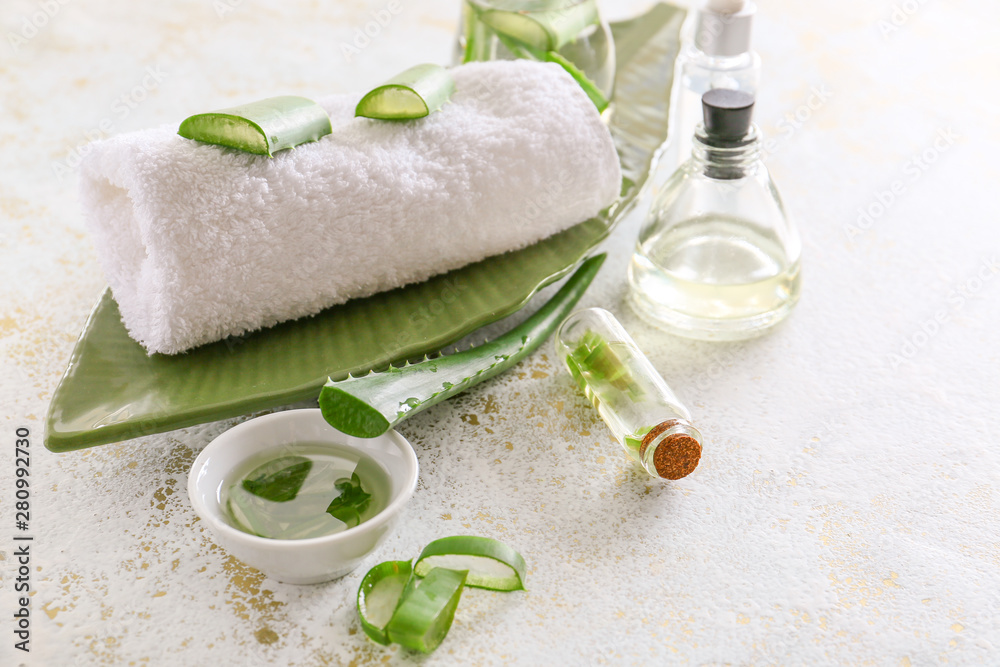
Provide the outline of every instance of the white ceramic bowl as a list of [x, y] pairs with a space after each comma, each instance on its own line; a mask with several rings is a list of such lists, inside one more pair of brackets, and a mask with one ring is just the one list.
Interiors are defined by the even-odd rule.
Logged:
[[[276, 413], [249, 420], [227, 431], [212, 441], [195, 460], [189, 476], [188, 491], [194, 509], [209, 528], [218, 544], [243, 562], [284, 583], [309, 584], [332, 580], [350, 572], [387, 537], [403, 507], [415, 490], [419, 465], [411, 445], [394, 430], [375, 438], [365, 439], [348, 436], [335, 429], [324, 420], [319, 409], [303, 409]], [[364, 523], [339, 533], [316, 538], [289, 540], [263, 538], [243, 532], [230, 523], [221, 502], [224, 482], [231, 471], [245, 460], [261, 451], [300, 442], [321, 443], [327, 442], [361, 450], [377, 461], [389, 475], [392, 489], [389, 501], [384, 510]]]

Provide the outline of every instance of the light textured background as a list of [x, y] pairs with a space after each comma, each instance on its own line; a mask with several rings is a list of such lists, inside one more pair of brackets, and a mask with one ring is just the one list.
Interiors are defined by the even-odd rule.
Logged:
[[[0, 369], [0, 665], [351, 665], [408, 663], [413, 656], [366, 642], [355, 619], [353, 596], [362, 572], [379, 560], [412, 557], [431, 538], [458, 533], [492, 535], [518, 547], [530, 564], [528, 593], [467, 592], [450, 635], [428, 664], [996, 664], [1000, 659], [1000, 462], [996, 409], [1000, 401], [1000, 222], [997, 115], [1000, 5], [988, 0], [847, 0], [835, 3], [762, 0], [756, 40], [765, 66], [757, 120], [776, 143], [768, 163], [804, 236], [805, 298], [788, 322], [769, 336], [744, 344], [700, 344], [666, 337], [640, 323], [622, 304], [627, 259], [640, 222], [636, 216], [614, 232], [609, 262], [583, 303], [615, 310], [691, 410], [708, 440], [701, 468], [686, 480], [662, 486], [630, 465], [546, 348], [518, 369], [406, 423], [401, 430], [418, 450], [422, 479], [400, 529], [358, 572], [328, 585], [298, 588], [269, 581], [216, 548], [192, 512], [185, 491], [187, 469], [197, 453], [232, 421], [59, 456], [42, 450], [42, 420], [55, 385], [103, 281], [75, 199], [74, 152], [107, 118], [113, 133], [178, 120], [193, 112], [275, 94], [317, 95], [364, 88], [416, 61], [448, 61], [457, 14], [456, 0], [400, 0], [404, 10], [349, 64], [340, 49], [385, 1], [174, 0], [142, 4], [120, 0], [5, 0], [0, 8]], [[27, 657], [11, 648], [14, 433], [19, 425], [33, 430], [33, 652]], [[900, 195], [863, 230], [857, 217], [898, 179]], [[47, 6], [59, 10], [15, 52], [10, 37]], [[611, 18], [631, 15], [646, 3], [616, 0], [603, 5]], [[937, 133], [950, 130], [959, 138], [935, 150]], [[139, 91], [150, 66], [163, 80]], [[927, 152], [926, 170], [910, 161]], [[833, 93], [820, 103], [813, 90]]]

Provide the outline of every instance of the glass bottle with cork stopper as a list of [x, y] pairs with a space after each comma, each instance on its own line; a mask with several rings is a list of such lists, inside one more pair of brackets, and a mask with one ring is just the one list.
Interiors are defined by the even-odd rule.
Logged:
[[611, 312], [598, 308], [576, 312], [565, 320], [556, 335], [555, 344], [556, 352], [630, 458], [639, 463], [650, 476], [676, 481], [688, 475], [698, 466], [702, 450], [702, 435], [690, 422], [690, 414]]

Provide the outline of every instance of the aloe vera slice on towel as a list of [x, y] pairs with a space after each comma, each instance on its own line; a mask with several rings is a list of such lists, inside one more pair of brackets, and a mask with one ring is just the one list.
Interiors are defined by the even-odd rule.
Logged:
[[329, 115], [320, 105], [310, 99], [294, 96], [280, 96], [266, 99], [222, 110], [191, 116], [181, 123], [178, 134], [185, 138], [228, 147], [255, 154], [272, 157], [274, 153], [316, 140], [332, 132]]
[[551, 299], [525, 322], [496, 339], [465, 351], [355, 378], [351, 377], [338, 382], [329, 380], [320, 392], [319, 404], [325, 420], [342, 432], [357, 437], [377, 437], [408, 417], [457, 394], [512, 367], [529, 355], [550, 336], [573, 308], [595, 277], [606, 256], [602, 254], [586, 260]]
[[357, 105], [355, 114], [358, 116], [382, 120], [405, 120], [423, 118], [438, 110], [449, 100], [455, 89], [455, 83], [449, 71], [439, 65], [422, 64], [410, 68], [395, 76], [366, 94]]

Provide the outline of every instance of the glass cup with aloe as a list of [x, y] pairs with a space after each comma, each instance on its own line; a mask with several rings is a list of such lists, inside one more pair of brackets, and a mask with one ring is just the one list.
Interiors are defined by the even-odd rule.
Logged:
[[463, 0], [461, 22], [454, 63], [522, 58], [560, 63], [574, 68], [600, 91], [608, 101], [612, 97], [616, 64], [612, 36], [608, 25], [600, 17], [596, 0]]

